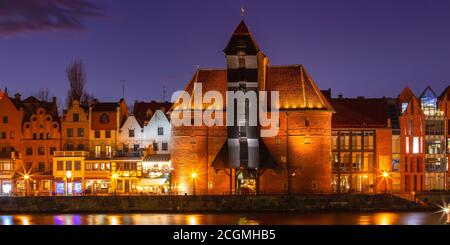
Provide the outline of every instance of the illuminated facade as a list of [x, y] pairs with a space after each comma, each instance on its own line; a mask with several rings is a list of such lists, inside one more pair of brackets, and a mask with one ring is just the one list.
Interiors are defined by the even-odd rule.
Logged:
[[[198, 69], [193, 78], [185, 88], [191, 96], [200, 84], [204, 93], [211, 90], [219, 91], [224, 99], [226, 91], [279, 91], [280, 120], [277, 124], [280, 133], [274, 137], [260, 137], [260, 127], [249, 126], [248, 121], [237, 122], [229, 126], [181, 126], [172, 128], [171, 153], [173, 172], [172, 188], [174, 192], [180, 194], [244, 194], [267, 193], [289, 194], [312, 193], [331, 193], [331, 117], [334, 110], [302, 65], [273, 66], [259, 48], [243, 20], [236, 29], [224, 51], [227, 62], [227, 69]], [[198, 110], [207, 112], [208, 104], [202, 104], [199, 108], [191, 107], [192, 115]], [[179, 105], [175, 104], [172, 112], [184, 109]], [[245, 108], [246, 119], [249, 112], [247, 105], [236, 105]]]
[[24, 108], [20, 101], [20, 96], [18, 93], [14, 98], [10, 98], [6, 92], [0, 91], [0, 159], [0, 195], [11, 195], [14, 191], [15, 168], [19, 168], [22, 167], [21, 156], [21, 146], [22, 122], [24, 115]]
[[19, 173], [23, 175], [28, 175], [30, 179], [18, 179], [16, 183], [17, 191], [22, 193], [36, 195], [50, 195], [54, 192], [52, 187], [53, 179], [53, 154], [60, 149], [61, 142], [60, 131], [60, 119], [58, 115], [57, 103], [55, 98], [50, 102], [39, 100], [34, 97], [30, 97], [22, 101], [22, 102], [27, 111], [23, 125], [22, 138], [22, 146], [21, 150], [23, 154], [22, 157], [23, 166]]
[[425, 136], [424, 140], [425, 152], [425, 191], [446, 190], [446, 177], [448, 170], [448, 162], [446, 152], [446, 139], [445, 124], [446, 122], [444, 112], [441, 107], [437, 96], [431, 87], [427, 87], [420, 96], [421, 108], [425, 116]]
[[371, 193], [383, 193], [387, 184], [388, 189], [391, 193], [392, 187], [392, 178], [385, 179], [381, 176], [383, 172], [392, 173], [392, 147], [390, 143], [392, 136], [391, 122], [388, 111], [388, 100], [383, 98], [379, 99], [367, 98], [340, 98], [330, 98], [331, 103], [336, 112], [333, 116], [332, 121], [332, 191], [338, 193], [352, 193], [356, 192]]

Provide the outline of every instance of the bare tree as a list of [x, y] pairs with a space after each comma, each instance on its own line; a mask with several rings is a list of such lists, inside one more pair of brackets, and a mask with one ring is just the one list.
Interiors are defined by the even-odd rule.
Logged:
[[69, 83], [69, 89], [67, 99], [67, 103], [69, 104], [74, 100], [81, 101], [85, 93], [85, 89], [86, 77], [83, 61], [81, 60], [75, 60], [67, 67], [66, 72]]
[[91, 104], [91, 103], [95, 98], [94, 94], [92, 93], [85, 92], [82, 97], [80, 102], [82, 105], [86, 105], [87, 106]]

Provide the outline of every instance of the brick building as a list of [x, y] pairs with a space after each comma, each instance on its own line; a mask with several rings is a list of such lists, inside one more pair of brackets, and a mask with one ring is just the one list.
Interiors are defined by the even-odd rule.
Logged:
[[22, 134], [22, 121], [24, 117], [24, 108], [20, 100], [20, 96], [18, 93], [14, 98], [10, 98], [7, 93], [0, 91], [0, 166], [0, 195], [8, 195], [14, 192], [15, 183], [14, 182], [16, 168], [22, 167], [21, 156], [21, 148], [22, 142], [21, 138]]
[[[279, 91], [279, 108], [278, 135], [274, 137], [260, 137], [261, 127], [249, 125], [248, 119], [251, 112], [249, 103], [235, 104], [236, 108], [245, 108], [243, 120], [227, 126], [181, 126], [172, 128], [171, 149], [176, 149], [170, 154], [174, 170], [172, 189], [179, 193], [215, 194], [234, 193], [238, 194], [253, 193], [331, 193], [331, 119], [333, 108], [317, 87], [315, 83], [302, 65], [275, 66], [270, 64], [268, 58], [262, 53], [243, 20], [237, 27], [224, 51], [227, 63], [227, 69], [198, 69], [193, 78], [184, 89], [192, 96], [201, 85], [204, 94], [209, 91], [218, 91], [224, 99], [227, 91], [255, 91]], [[203, 112], [208, 112], [210, 103], [203, 103], [198, 107], [194, 107], [190, 103], [190, 111], [194, 118]], [[180, 111], [183, 107], [178, 103], [174, 105], [172, 113]], [[219, 116], [216, 121], [225, 120]]]
[[386, 172], [390, 174], [392, 171], [392, 146], [391, 142], [392, 138], [392, 130], [391, 119], [389, 115], [389, 106], [388, 99], [384, 98], [366, 98], [362, 97], [354, 98], [331, 98], [330, 102], [336, 111], [332, 118], [332, 184], [333, 192], [341, 193], [356, 192], [381, 193], [385, 192], [385, 184], [387, 191], [391, 192], [392, 188], [392, 178], [383, 178], [382, 173]]
[[26, 110], [23, 126], [22, 137], [22, 147], [21, 149], [23, 166], [19, 173], [30, 175], [30, 180], [17, 179], [17, 191], [21, 192], [30, 193], [37, 195], [48, 195], [52, 193], [53, 171], [52, 172], [53, 162], [52, 155], [61, 148], [60, 124], [60, 119], [58, 113], [56, 98], [49, 102], [43, 100], [39, 100], [31, 96], [21, 102]]

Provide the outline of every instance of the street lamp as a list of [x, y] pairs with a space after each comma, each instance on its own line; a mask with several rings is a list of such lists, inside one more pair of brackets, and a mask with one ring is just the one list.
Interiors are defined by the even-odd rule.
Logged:
[[195, 190], [196, 186], [196, 180], [198, 177], [198, 176], [197, 172], [193, 171], [191, 174], [191, 177], [193, 181], [193, 194], [195, 197], [196, 193], [196, 188]]
[[117, 181], [118, 177], [119, 177], [117, 173], [112, 174], [112, 177], [114, 181], [114, 195], [117, 195]]
[[25, 185], [25, 195], [27, 198], [28, 194], [28, 183], [30, 176], [27, 174], [24, 175]]
[[387, 171], [383, 171], [382, 176], [384, 180], [385, 184], [385, 196], [387, 193], [387, 181], [389, 177], [389, 173]]
[[67, 171], [66, 174], [66, 184], [65, 188], [66, 190], [65, 189], [66, 195], [70, 194], [68, 193], [69, 189], [69, 182], [71, 185], [71, 179], [72, 175], [71, 171]]

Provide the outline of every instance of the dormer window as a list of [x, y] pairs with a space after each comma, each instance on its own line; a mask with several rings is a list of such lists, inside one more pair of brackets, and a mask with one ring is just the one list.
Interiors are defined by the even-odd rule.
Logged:
[[104, 114], [101, 114], [100, 119], [100, 123], [105, 124], [109, 123], [109, 117], [106, 113], [102, 113]]

